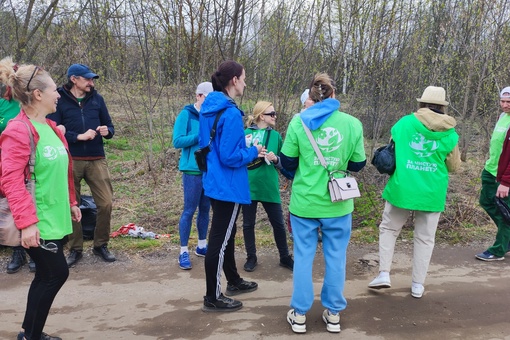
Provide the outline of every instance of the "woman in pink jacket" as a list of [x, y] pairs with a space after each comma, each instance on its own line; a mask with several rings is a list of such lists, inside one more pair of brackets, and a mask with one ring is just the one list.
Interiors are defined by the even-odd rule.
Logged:
[[[63, 238], [72, 232], [71, 220], [80, 221], [81, 213], [75, 198], [71, 159], [65, 138], [54, 122], [45, 117], [55, 111], [59, 96], [54, 82], [48, 73], [38, 66], [30, 65], [21, 65], [16, 72], [11, 68], [0, 65], [0, 80], [12, 88], [13, 97], [20, 102], [22, 108], [20, 114], [9, 123], [0, 138], [0, 151], [1, 155], [0, 170], [0, 191], [8, 200], [17, 228], [21, 230], [21, 244], [36, 264], [36, 272], [28, 293], [26, 309], [21, 331], [18, 335], [17, 340], [61, 339], [42, 332], [54, 298], [67, 279], [69, 272], [63, 252]], [[35, 163], [33, 179], [35, 179], [35, 197], [27, 190], [24, 183], [27, 176], [27, 166], [31, 153], [30, 134], [32, 134], [35, 145]]]

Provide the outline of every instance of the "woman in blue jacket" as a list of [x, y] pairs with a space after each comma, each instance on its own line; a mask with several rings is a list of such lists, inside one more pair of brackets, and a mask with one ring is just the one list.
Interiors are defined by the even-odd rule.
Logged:
[[193, 216], [198, 207], [197, 221], [196, 222], [198, 233], [198, 244], [194, 253], [200, 257], [205, 257], [207, 250], [207, 241], [206, 241], [209, 218], [210, 203], [208, 198], [204, 195], [202, 183], [202, 174], [197, 165], [194, 155], [194, 151], [198, 149], [199, 119], [199, 112], [202, 104], [209, 93], [213, 91], [211, 82], [204, 82], [199, 84], [196, 90], [196, 102], [185, 106], [176, 119], [173, 134], [173, 147], [182, 149], [179, 164], [179, 169], [182, 173], [182, 180], [184, 199], [184, 208], [179, 223], [180, 251], [178, 262], [181, 269], [188, 270], [192, 268], [192, 264], [189, 255], [188, 245], [191, 229]]
[[242, 96], [245, 86], [245, 71], [242, 65], [234, 61], [229, 60], [221, 63], [216, 72], [211, 77], [214, 91], [207, 96], [201, 108], [199, 134], [199, 144], [202, 149], [209, 144], [210, 133], [217, 115], [222, 114], [217, 122], [216, 134], [210, 145], [211, 150], [207, 155], [207, 170], [203, 175], [204, 194], [210, 198], [213, 213], [207, 251], [205, 259], [206, 285], [206, 293], [202, 310], [209, 312], [226, 312], [238, 310], [243, 306], [241, 302], [224, 296], [221, 292], [221, 267], [225, 273], [227, 280], [226, 295], [234, 295], [254, 291], [258, 287], [257, 283], [243, 280], [237, 270], [234, 255], [234, 242], [236, 231], [236, 222], [241, 204], [251, 204], [248, 179], [247, 164], [256, 158], [265, 156], [265, 150], [262, 145], [246, 146], [243, 124], [243, 113], [237, 106], [233, 98]]

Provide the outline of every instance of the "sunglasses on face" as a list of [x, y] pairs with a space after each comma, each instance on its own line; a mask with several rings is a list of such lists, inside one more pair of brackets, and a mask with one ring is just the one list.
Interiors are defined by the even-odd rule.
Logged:
[[273, 118], [274, 118], [278, 115], [277, 114], [275, 111], [271, 111], [273, 112], [265, 113], [263, 115], [272, 117]]
[[58, 247], [56, 243], [52, 242], [46, 242], [45, 240], [41, 239], [40, 238], [40, 243], [39, 247], [45, 250], [49, 251], [53, 253], [57, 253], [58, 249]]

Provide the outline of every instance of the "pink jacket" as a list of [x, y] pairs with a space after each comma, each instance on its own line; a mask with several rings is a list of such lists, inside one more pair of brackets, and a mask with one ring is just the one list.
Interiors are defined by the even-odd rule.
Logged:
[[[1, 155], [0, 170], [0, 194], [7, 197], [15, 223], [18, 229], [24, 229], [39, 221], [36, 212], [36, 207], [30, 193], [25, 188], [24, 180], [27, 176], [26, 169], [30, 156], [30, 138], [25, 124], [13, 122], [9, 124], [0, 137], [0, 151]], [[61, 131], [56, 128], [56, 124], [52, 120], [46, 119], [46, 121], [52, 128], [63, 143], [67, 151], [69, 159], [68, 174], [68, 187], [71, 207], [78, 205], [75, 196], [75, 190], [73, 177], [71, 156], [69, 153], [67, 141]], [[34, 139], [36, 147], [39, 140], [39, 135], [26, 114], [22, 109], [20, 114], [13, 119], [25, 121], [31, 129]]]

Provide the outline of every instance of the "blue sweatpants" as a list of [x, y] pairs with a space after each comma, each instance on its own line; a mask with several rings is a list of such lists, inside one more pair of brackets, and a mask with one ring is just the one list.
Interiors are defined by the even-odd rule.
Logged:
[[335, 314], [346, 308], [347, 302], [343, 294], [346, 271], [346, 252], [351, 233], [352, 219], [352, 213], [341, 217], [331, 218], [303, 218], [291, 214], [291, 224], [293, 229], [294, 247], [293, 291], [290, 305], [298, 314], [305, 314], [312, 306], [314, 298], [312, 269], [318, 241], [318, 227], [322, 232], [322, 241], [325, 264], [325, 271], [321, 294], [321, 300], [324, 307]]

